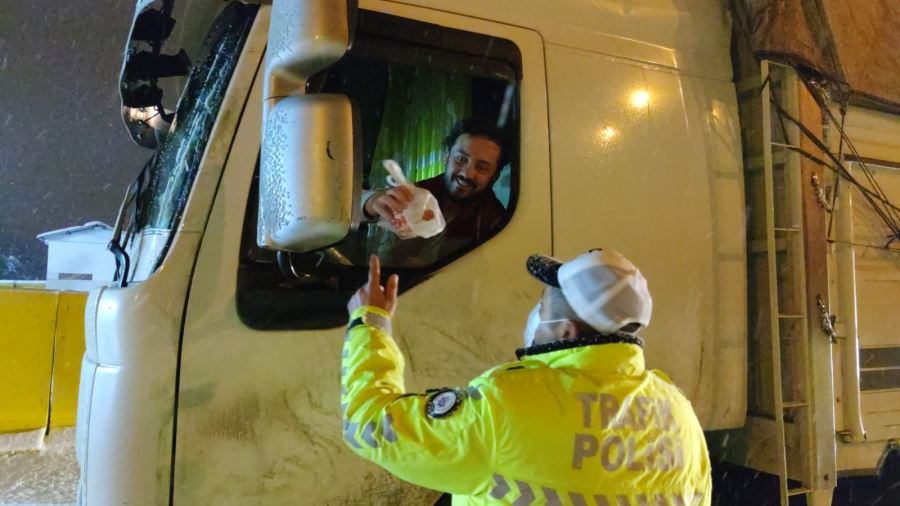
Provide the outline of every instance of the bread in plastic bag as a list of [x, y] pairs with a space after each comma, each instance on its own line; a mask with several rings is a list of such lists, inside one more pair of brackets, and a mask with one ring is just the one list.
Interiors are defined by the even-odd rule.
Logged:
[[386, 179], [388, 184], [393, 187], [406, 186], [413, 194], [413, 199], [403, 212], [394, 216], [396, 227], [389, 221], [382, 219], [378, 221], [380, 226], [395, 233], [401, 239], [408, 239], [416, 237], [429, 238], [441, 233], [444, 229], [446, 224], [438, 203], [436, 199], [428, 190], [417, 187], [407, 180], [400, 166], [393, 160], [384, 160], [383, 165], [389, 175]]

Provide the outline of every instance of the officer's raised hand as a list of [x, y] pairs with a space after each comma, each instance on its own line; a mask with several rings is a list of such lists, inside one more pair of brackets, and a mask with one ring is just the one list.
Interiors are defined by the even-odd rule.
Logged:
[[395, 273], [388, 278], [386, 288], [380, 284], [380, 262], [376, 255], [370, 256], [369, 271], [369, 277], [367, 282], [357, 290], [348, 303], [348, 311], [351, 313], [360, 306], [368, 305], [378, 307], [387, 311], [392, 317], [397, 304], [397, 298], [399, 277]]

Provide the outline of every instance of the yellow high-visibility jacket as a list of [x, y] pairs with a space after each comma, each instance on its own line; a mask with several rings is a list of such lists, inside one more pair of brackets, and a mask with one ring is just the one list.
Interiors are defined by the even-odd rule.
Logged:
[[345, 441], [352, 450], [408, 482], [454, 494], [453, 505], [537, 504], [674, 506], [709, 505], [711, 498], [710, 464], [702, 430], [689, 402], [662, 372], [645, 370], [642, 347], [627, 343], [586, 344], [533, 355], [490, 369], [463, 388], [443, 389], [424, 394], [405, 394], [403, 374], [404, 358], [390, 334], [390, 315], [377, 307], [363, 306], [352, 312], [343, 352], [341, 403]]

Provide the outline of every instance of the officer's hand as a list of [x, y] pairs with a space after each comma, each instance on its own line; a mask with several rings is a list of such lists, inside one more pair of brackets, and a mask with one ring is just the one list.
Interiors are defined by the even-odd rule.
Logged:
[[376, 255], [370, 256], [369, 273], [369, 277], [367, 283], [360, 287], [352, 297], [348, 303], [348, 311], [351, 313], [360, 306], [366, 305], [378, 307], [383, 309], [393, 316], [397, 303], [397, 298], [399, 277], [395, 274], [390, 276], [388, 279], [386, 288], [380, 285], [380, 262]]
[[364, 211], [367, 216], [378, 216], [391, 223], [397, 228], [399, 228], [400, 223], [395, 223], [396, 220], [395, 215], [402, 214], [414, 197], [412, 190], [406, 186], [398, 186], [389, 189], [375, 192], [364, 204]]

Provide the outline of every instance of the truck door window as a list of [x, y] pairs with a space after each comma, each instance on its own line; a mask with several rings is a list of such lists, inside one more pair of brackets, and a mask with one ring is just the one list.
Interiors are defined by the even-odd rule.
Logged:
[[[518, 87], [521, 81], [521, 57], [517, 46], [506, 40], [363, 10], [359, 14], [351, 50], [338, 63], [307, 80], [307, 93], [340, 93], [349, 96], [358, 111], [365, 189], [384, 189], [387, 185], [382, 160], [395, 159], [404, 169], [408, 179], [439, 194], [451, 186], [443, 178], [450, 158], [442, 142], [459, 120], [476, 118], [501, 132], [505, 142], [500, 166], [478, 202], [492, 201], [490, 222], [479, 221], [484, 214], [472, 213], [472, 200], [444, 201], [449, 222], [445, 232], [433, 238], [401, 240], [371, 220], [362, 224], [342, 241], [325, 249], [302, 254], [266, 252], [256, 245], [255, 238], [258, 207], [258, 163], [248, 200], [241, 247], [238, 281], [238, 308], [240, 317], [249, 326], [261, 329], [312, 329], [338, 326], [346, 322], [346, 301], [367, 277], [367, 258], [372, 253], [380, 255], [387, 271], [401, 273], [401, 292], [498, 234], [509, 220], [515, 208], [518, 179]], [[465, 212], [452, 213], [457, 202]]]

